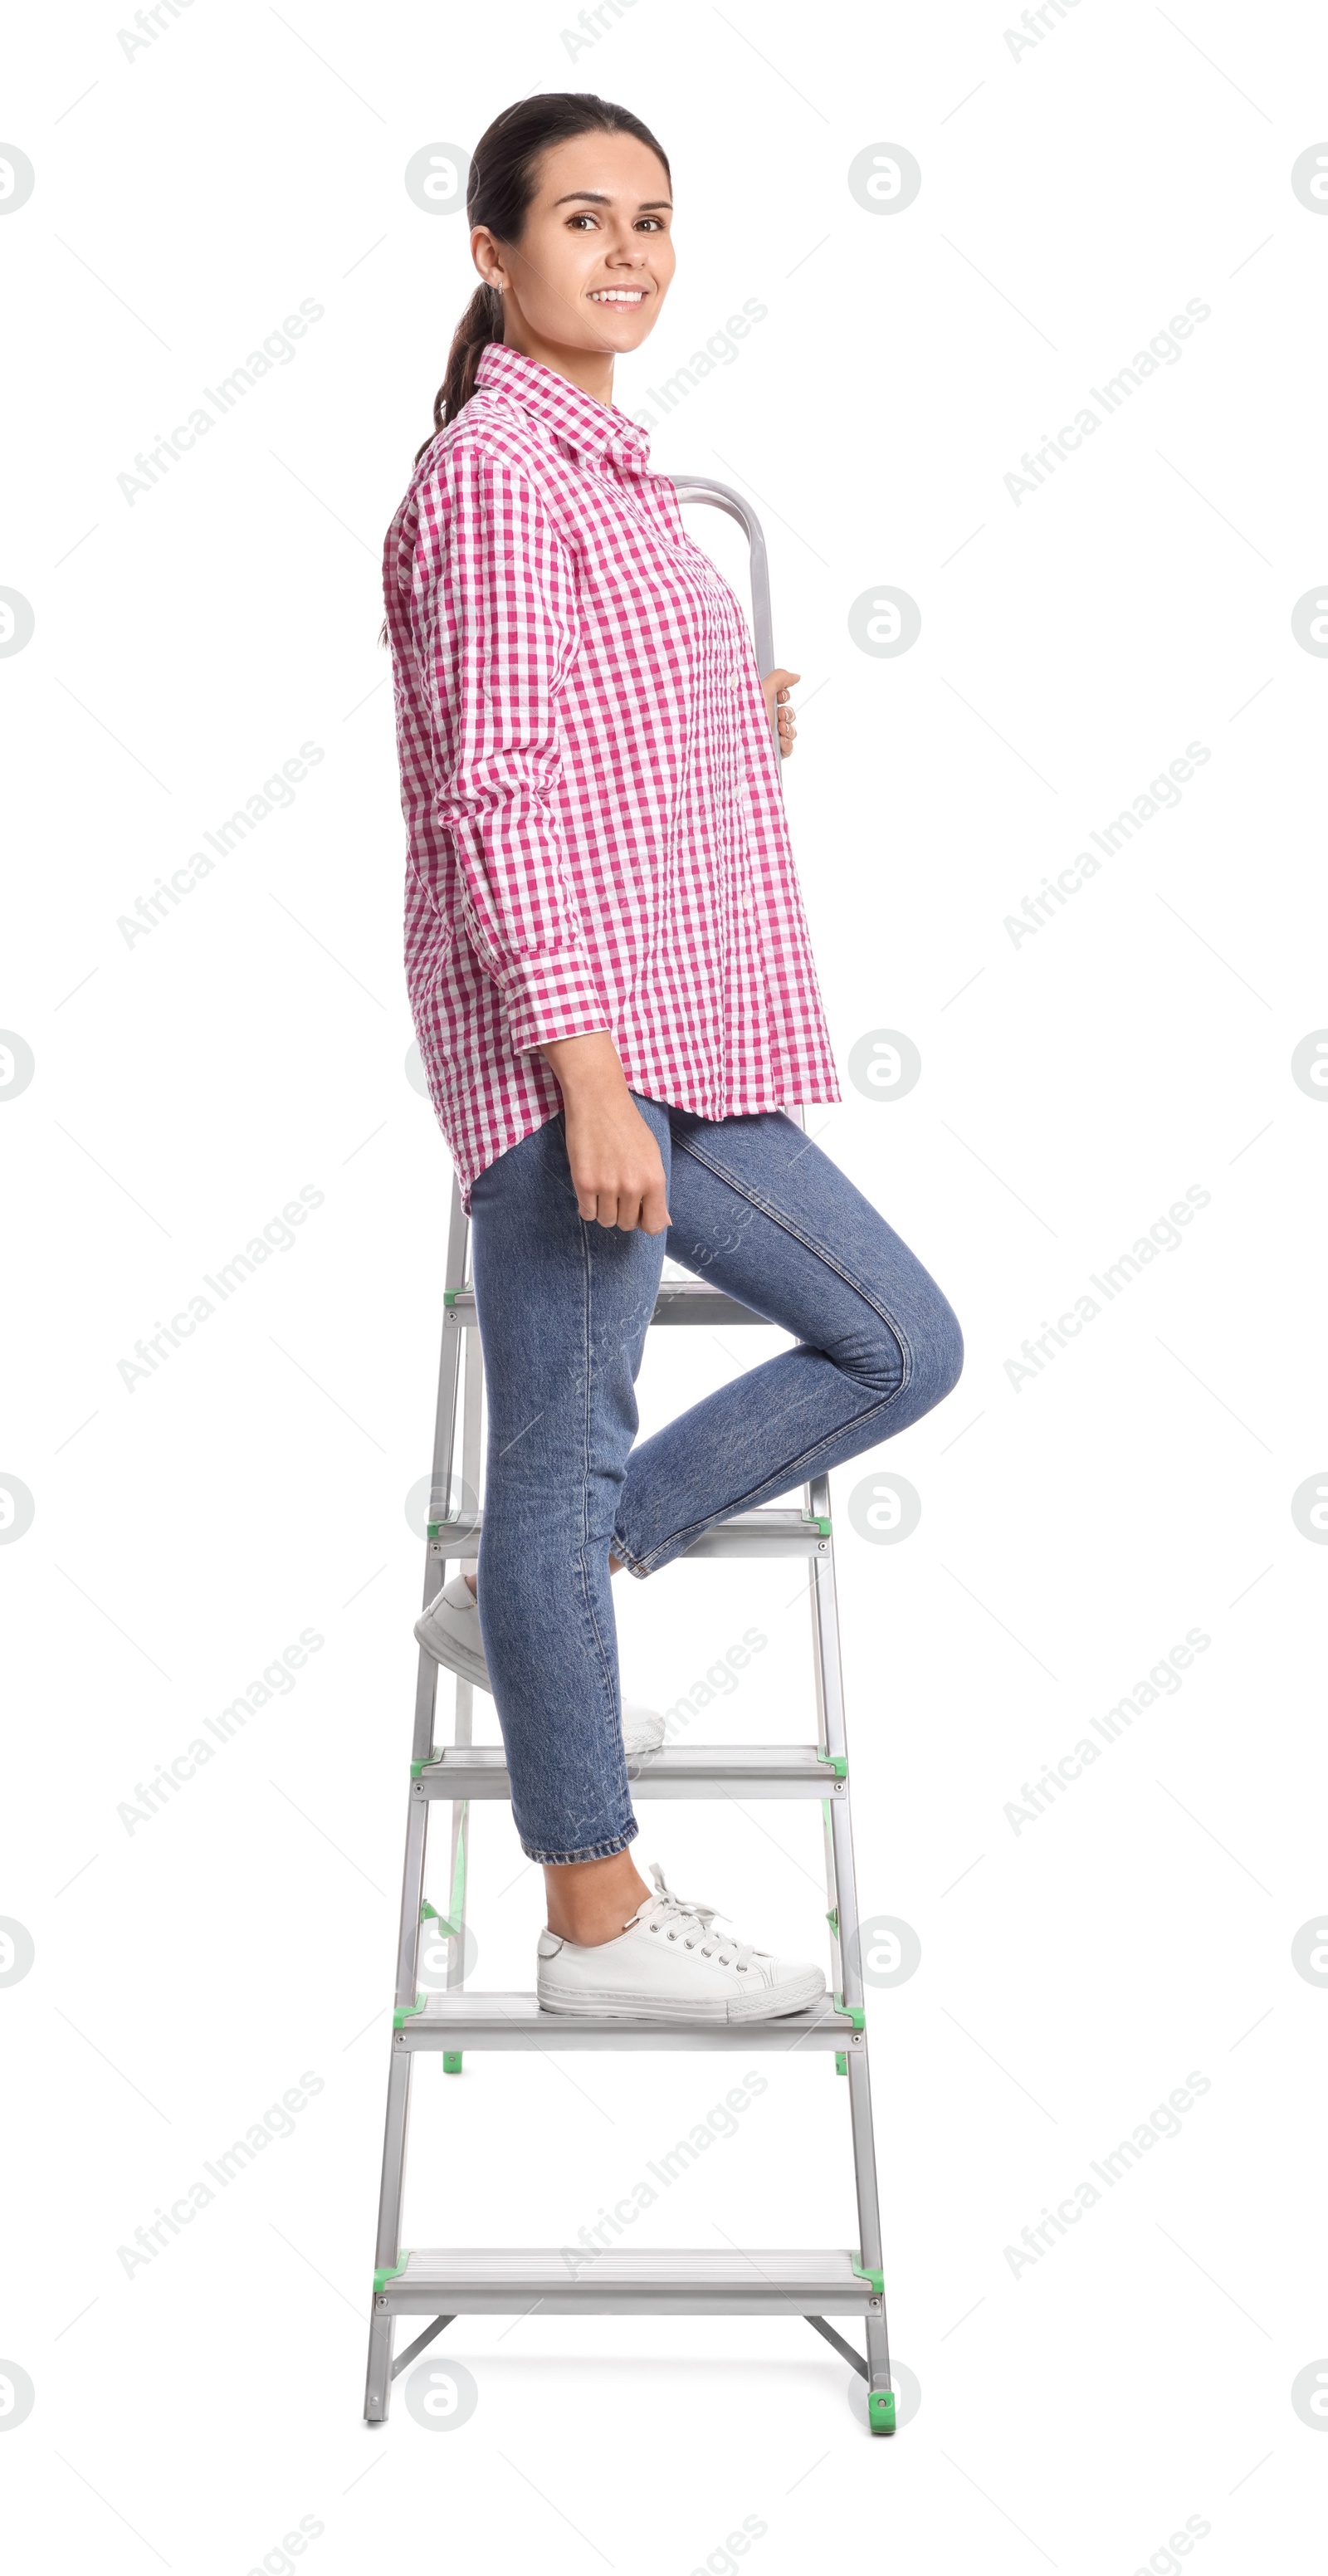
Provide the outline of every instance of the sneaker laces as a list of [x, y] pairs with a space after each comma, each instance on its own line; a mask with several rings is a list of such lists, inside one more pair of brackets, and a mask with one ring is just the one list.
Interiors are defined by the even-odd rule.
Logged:
[[744, 1972], [760, 1954], [755, 1944], [713, 1930], [719, 1909], [697, 1901], [683, 1899], [668, 1888], [661, 1865], [653, 1861], [649, 1868], [658, 1893], [637, 1910], [624, 1930], [639, 1922], [671, 1939], [681, 1939], [688, 1948], [699, 1948], [706, 1957], [717, 1956], [723, 1965], [733, 1965]]

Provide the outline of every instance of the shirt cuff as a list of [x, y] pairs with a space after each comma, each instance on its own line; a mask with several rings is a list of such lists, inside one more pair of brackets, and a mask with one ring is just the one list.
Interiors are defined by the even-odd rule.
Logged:
[[523, 961], [513, 980], [504, 984], [504, 1006], [513, 1052], [526, 1053], [549, 1042], [613, 1029], [614, 1019], [597, 985], [588, 957], [576, 952]]

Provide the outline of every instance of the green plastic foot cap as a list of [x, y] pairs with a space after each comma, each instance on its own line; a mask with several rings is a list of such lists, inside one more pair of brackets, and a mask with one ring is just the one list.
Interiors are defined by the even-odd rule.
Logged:
[[458, 2050], [443, 2051], [443, 2070], [445, 2074], [455, 2074], [462, 2071], [462, 2051]]
[[869, 2391], [868, 2402], [869, 2423], [873, 2433], [894, 2434], [896, 2427], [896, 2407], [895, 2392], [888, 2390]]

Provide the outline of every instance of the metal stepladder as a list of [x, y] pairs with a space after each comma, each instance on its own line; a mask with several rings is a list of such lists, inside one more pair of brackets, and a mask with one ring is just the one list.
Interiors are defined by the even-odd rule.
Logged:
[[[503, 1748], [473, 1745], [473, 1686], [457, 1679], [452, 1742], [434, 1744], [438, 1665], [420, 1646], [365, 2406], [368, 2423], [386, 2421], [392, 2380], [459, 2315], [802, 2315], [865, 2379], [870, 2430], [894, 2433], [853, 1855], [829, 1486], [824, 1476], [805, 1487], [802, 1508], [762, 1506], [711, 1529], [681, 1558], [807, 1559], [817, 1726], [815, 1744], [733, 1747], [665, 1745], [630, 1765], [633, 1798], [814, 1798], [822, 1802], [833, 1992], [807, 2011], [736, 2025], [544, 2014], [532, 1994], [469, 1992], [464, 1985], [469, 1801], [509, 1795]], [[463, 2050], [532, 2050], [730, 2051], [832, 2055], [848, 2086], [859, 2232], [857, 2249], [821, 2251], [602, 2250], [582, 2278], [557, 2250], [411, 2250], [399, 2242], [414, 2057], [441, 2052], [444, 2072], [460, 2072]], [[426, 1606], [453, 1565], [471, 1565], [478, 1553], [482, 1370], [474, 1297], [466, 1276], [468, 1224], [454, 1186], [444, 1300], [424, 1587]], [[715, 506], [743, 526], [750, 548], [754, 638], [761, 671], [775, 667], [764, 539], [748, 503], [726, 485], [677, 475], [678, 499]], [[664, 1279], [651, 1325], [761, 1326], [766, 1320], [698, 1279]], [[429, 1818], [437, 1801], [451, 1804], [447, 1910], [440, 1914], [423, 1893]], [[421, 1942], [446, 1945], [446, 1988], [430, 1994], [418, 1989]], [[397, 2315], [434, 2319], [394, 2360], [392, 2349]], [[866, 2359], [826, 2320], [830, 2315], [864, 2320]], [[458, 1418], [460, 1507], [454, 1507]]]

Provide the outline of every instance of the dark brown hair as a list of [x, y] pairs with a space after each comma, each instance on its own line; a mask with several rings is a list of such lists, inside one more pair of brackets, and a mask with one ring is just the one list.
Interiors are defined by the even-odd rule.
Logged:
[[[539, 183], [538, 162], [545, 149], [589, 131], [630, 133], [656, 155], [672, 185], [667, 155], [643, 121], [626, 108], [587, 92], [540, 92], [516, 101], [493, 120], [474, 148], [467, 182], [466, 209], [470, 229], [483, 224], [505, 247], [518, 245]], [[483, 347], [504, 338], [503, 297], [498, 290], [480, 282], [455, 329], [442, 382], [434, 399], [432, 429], [414, 456], [417, 466], [438, 433], [456, 418], [474, 392], [476, 370]], [[379, 641], [387, 642], [386, 622]]]

